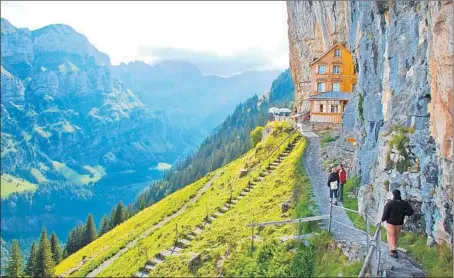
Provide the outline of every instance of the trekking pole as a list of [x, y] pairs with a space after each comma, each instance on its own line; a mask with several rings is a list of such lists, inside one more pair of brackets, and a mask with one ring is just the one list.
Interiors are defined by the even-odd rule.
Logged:
[[331, 230], [332, 216], [332, 203], [330, 203], [329, 214], [329, 222], [328, 231], [330, 234]]
[[367, 213], [365, 214], [366, 220], [366, 236], [367, 250], [369, 250], [370, 243], [369, 240], [369, 218], [367, 214]]

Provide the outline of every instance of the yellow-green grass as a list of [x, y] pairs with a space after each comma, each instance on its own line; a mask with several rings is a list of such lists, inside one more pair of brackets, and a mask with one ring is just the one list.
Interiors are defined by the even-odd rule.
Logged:
[[89, 171], [92, 175], [85, 174], [81, 174], [62, 163], [56, 161], [52, 161], [53, 167], [69, 181], [77, 185], [86, 185], [92, 182], [94, 183], [100, 180], [106, 173], [103, 167], [98, 165], [93, 167], [86, 165], [84, 167], [85, 170]]
[[48, 181], [46, 177], [37, 169], [32, 167], [30, 170], [30, 172], [38, 184], [47, 183]]
[[[409, 232], [403, 232], [399, 238], [398, 246], [406, 249], [411, 257], [421, 264], [427, 275], [431, 277], [452, 277], [452, 255], [448, 246], [427, 246], [426, 242], [427, 240], [426, 235]], [[346, 184], [344, 190], [344, 197], [343, 206], [357, 211], [358, 207], [358, 202], [357, 198], [348, 197], [348, 192], [354, 192], [354, 190], [359, 188], [359, 177], [352, 177]], [[350, 212], [346, 212], [356, 228], [364, 230], [366, 229], [366, 224], [363, 218], [357, 214]], [[382, 241], [386, 242], [386, 230], [382, 227]], [[371, 226], [371, 233], [375, 233], [375, 228]]]
[[200, 188], [210, 179], [212, 175], [207, 176], [163, 199], [159, 202], [141, 211], [134, 216], [105, 234], [99, 238], [64, 260], [56, 266], [56, 275], [64, 274], [68, 276], [67, 270], [74, 269], [77, 265], [76, 271], [72, 274], [76, 277], [80, 277], [92, 270], [102, 262], [118, 252], [123, 247], [128, 243], [140, 235], [165, 217], [172, 214], [178, 210], [193, 197]]
[[[273, 125], [273, 134], [255, 148], [240, 158], [228, 164], [220, 169], [223, 173], [220, 177], [211, 187], [208, 191], [204, 193], [198, 201], [189, 205], [186, 211], [154, 232], [148, 237], [138, 242], [137, 246], [124, 254], [109, 267], [99, 274], [102, 276], [129, 276], [135, 273], [146, 263], [147, 257], [150, 259], [159, 252], [170, 248], [173, 244], [175, 240], [175, 229], [177, 225], [181, 237], [188, 233], [197, 226], [203, 224], [208, 209], [208, 215], [212, 214], [226, 203], [230, 197], [230, 184], [234, 198], [247, 186], [248, 181], [258, 176], [259, 172], [266, 166], [269, 159], [274, 159], [278, 156], [278, 152], [271, 154], [270, 150], [274, 149], [282, 140], [288, 136], [290, 130], [284, 125], [280, 124], [278, 125]], [[245, 177], [239, 178], [240, 170], [246, 166], [249, 171]], [[283, 146], [287, 146], [289, 142], [298, 135], [295, 132], [286, 142]], [[243, 202], [249, 197], [244, 197], [235, 207], [239, 206]]]
[[399, 237], [398, 246], [406, 249], [411, 257], [421, 264], [428, 277], [452, 277], [453, 275], [452, 264], [453, 266], [451, 249], [447, 244], [443, 245], [427, 246], [427, 237], [423, 234], [418, 234], [410, 232], [403, 232]]
[[26, 180], [13, 176], [9, 174], [2, 174], [1, 177], [1, 198], [5, 198], [11, 194], [13, 193], [17, 193], [27, 191], [34, 191], [37, 189], [37, 185], [29, 182]]
[[337, 277], [341, 274], [342, 277], [357, 277], [363, 265], [363, 261], [349, 262], [347, 257], [343, 253], [341, 249], [335, 247], [335, 240], [325, 231], [310, 239], [314, 258], [313, 265], [313, 270], [312, 277]]
[[[281, 214], [281, 204], [288, 200], [293, 200], [295, 187], [301, 187], [303, 177], [296, 172], [294, 167], [300, 159], [305, 147], [305, 141], [301, 141], [287, 158], [250, 193], [236, 204], [233, 208], [217, 219], [199, 235], [185, 251], [183, 255], [165, 261], [158, 266], [153, 275], [160, 276], [214, 276], [231, 272], [228, 266], [236, 263], [229, 263], [230, 260], [235, 260], [235, 255], [222, 257], [229, 253], [236, 254], [238, 250], [247, 250], [251, 240], [251, 228], [245, 227], [252, 222], [262, 222], [292, 218], [296, 216], [295, 203], [292, 202], [293, 209], [287, 214]], [[296, 228], [292, 225], [266, 227], [255, 231], [255, 235], [266, 241], [286, 235], [296, 235]], [[204, 260], [195, 273], [191, 272], [187, 266], [191, 252], [202, 254]], [[111, 275], [116, 273], [105, 273], [105, 275]], [[226, 264], [226, 268], [219, 265]], [[260, 245], [260, 240], [255, 244]], [[127, 275], [132, 273], [124, 273]]]

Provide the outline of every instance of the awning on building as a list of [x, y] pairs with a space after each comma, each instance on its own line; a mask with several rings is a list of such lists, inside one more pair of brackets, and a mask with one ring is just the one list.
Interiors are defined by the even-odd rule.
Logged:
[[345, 92], [331, 91], [327, 91], [329, 92], [325, 92], [313, 95], [309, 97], [309, 100], [350, 100], [352, 97], [352, 92]]

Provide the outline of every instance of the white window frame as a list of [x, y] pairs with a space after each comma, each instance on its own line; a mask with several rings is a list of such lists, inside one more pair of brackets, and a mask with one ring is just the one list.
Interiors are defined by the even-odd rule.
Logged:
[[334, 51], [334, 57], [341, 57], [341, 49], [340, 48], [336, 48]]
[[[333, 82], [332, 85], [332, 91], [339, 92], [340, 92], [341, 88], [341, 86], [340, 82]], [[338, 86], [338, 90], [335, 89], [335, 84], [339, 85]]]
[[[318, 65], [318, 74], [322, 74], [326, 74], [326, 65]], [[323, 73], [321, 71], [322, 66], [324, 69]]]
[[[341, 69], [340, 65], [333, 65], [333, 74], [340, 74]], [[338, 69], [337, 73], [336, 70], [334, 69], [338, 68]]]
[[[326, 82], [317, 82], [317, 92], [326, 92]], [[323, 88], [321, 91], [320, 88], [319, 86], [322, 85], [323, 83]]]

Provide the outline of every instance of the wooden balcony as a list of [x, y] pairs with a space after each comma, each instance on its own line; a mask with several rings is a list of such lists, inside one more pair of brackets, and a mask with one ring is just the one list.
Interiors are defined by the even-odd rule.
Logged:
[[311, 112], [310, 122], [321, 123], [339, 123], [339, 125], [342, 121], [342, 113], [332, 113], [326, 112], [328, 113], [318, 112]]

